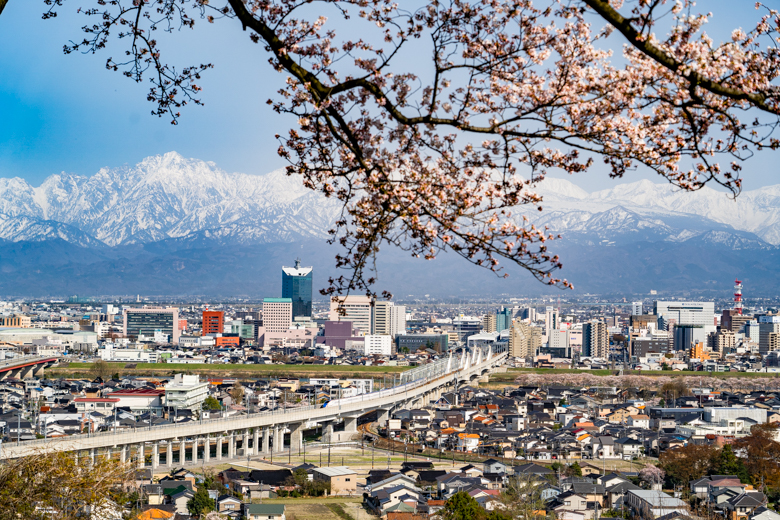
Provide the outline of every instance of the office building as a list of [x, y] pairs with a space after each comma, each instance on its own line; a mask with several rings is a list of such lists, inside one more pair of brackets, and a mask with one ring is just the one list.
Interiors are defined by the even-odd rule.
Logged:
[[707, 343], [707, 336], [716, 331], [715, 323], [714, 302], [693, 302], [655, 301], [655, 313], [659, 320], [659, 328], [664, 328], [673, 333], [675, 351], [688, 351], [697, 343]]
[[350, 321], [326, 321], [323, 325], [322, 334], [316, 337], [316, 343], [319, 345], [326, 345], [330, 347], [342, 349], [351, 349], [364, 348], [364, 337], [358, 335]]
[[364, 355], [372, 355], [391, 356], [393, 343], [390, 335], [378, 335], [366, 335], [364, 338]]
[[513, 309], [504, 307], [496, 313], [495, 318], [495, 331], [500, 332], [510, 329], [512, 327], [513, 315]]
[[548, 339], [552, 330], [557, 330], [560, 326], [560, 322], [558, 310], [553, 307], [550, 306], [546, 307], [545, 320], [545, 335]]
[[480, 317], [459, 315], [461, 316], [454, 319], [452, 324], [455, 332], [457, 333], [458, 341], [465, 342], [469, 336], [480, 333], [482, 326], [482, 320]]
[[609, 337], [607, 324], [602, 322], [594, 321], [583, 323], [583, 355], [587, 357], [595, 357], [607, 360], [609, 353]]
[[509, 355], [513, 357], [522, 358], [528, 358], [537, 356], [541, 347], [541, 329], [532, 326], [521, 320], [515, 320], [510, 330], [509, 343]]
[[330, 321], [348, 321], [352, 322], [352, 326], [362, 335], [373, 334], [373, 302], [371, 298], [364, 296], [350, 295], [345, 297], [343, 296], [333, 297], [331, 300], [329, 318]]
[[570, 336], [569, 331], [564, 329], [565, 330], [553, 330], [548, 338], [548, 351], [553, 357], [564, 358], [572, 358], [570, 343], [569, 342]]
[[762, 356], [766, 355], [767, 353], [778, 349], [778, 341], [780, 337], [780, 315], [767, 315], [758, 317], [759, 335], [759, 351]]
[[266, 333], [276, 333], [289, 331], [292, 323], [292, 300], [289, 298], [265, 298], [263, 301], [263, 325]]
[[374, 301], [373, 320], [373, 333], [380, 335], [388, 335], [394, 337], [399, 334], [404, 334], [406, 331], [406, 307], [396, 305], [392, 302], [388, 301]]
[[216, 334], [220, 334], [224, 332], [224, 311], [213, 311], [205, 310], [202, 314], [202, 335]]
[[686, 325], [706, 327], [711, 327], [714, 331], [715, 321], [714, 302], [688, 302], [666, 301], [655, 301], [655, 315], [662, 318], [667, 321], [672, 319], [678, 325]]
[[573, 356], [582, 354], [583, 338], [583, 331], [582, 324], [575, 324], [569, 329], [567, 331], [569, 339], [568, 340], [572, 355]]
[[745, 340], [748, 340], [756, 344], [758, 344], [760, 340], [760, 328], [758, 323], [756, 320], [745, 323], [742, 331], [745, 336]]
[[125, 336], [138, 337], [142, 335], [147, 336], [154, 336], [156, 331], [167, 334], [171, 343], [178, 344], [179, 340], [180, 332], [178, 325], [179, 319], [178, 308], [126, 308], [123, 313], [124, 317], [123, 330]]
[[413, 353], [419, 350], [429, 349], [438, 353], [442, 353], [447, 351], [449, 347], [449, 336], [446, 334], [406, 334], [396, 336], [396, 349], [397, 353]]
[[663, 333], [655, 334], [651, 336], [644, 336], [632, 340], [631, 351], [630, 355], [640, 358], [646, 357], [649, 353], [664, 354], [672, 352], [673, 348], [673, 344], [671, 336], [664, 332]]
[[295, 317], [301, 316], [312, 317], [312, 281], [313, 267], [300, 267], [300, 260], [295, 260], [295, 267], [282, 267], [282, 298], [289, 298], [292, 302], [292, 316]]
[[[528, 307], [521, 310], [519, 313], [518, 317], [522, 319], [528, 320], [530, 322], [536, 322], [536, 309], [532, 307]], [[510, 324], [508, 328], [511, 328], [511, 322]]]
[[632, 305], [632, 316], [638, 316], [643, 314], [643, 302], [639, 301], [640, 302], [633, 302]]

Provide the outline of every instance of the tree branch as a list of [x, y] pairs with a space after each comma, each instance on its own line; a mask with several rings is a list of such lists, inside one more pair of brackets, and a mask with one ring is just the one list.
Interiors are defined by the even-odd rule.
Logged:
[[611, 6], [608, 0], [581, 0], [594, 10], [605, 20], [623, 34], [632, 46], [664, 67], [686, 79], [691, 85], [700, 87], [714, 94], [735, 100], [747, 101], [759, 109], [774, 114], [780, 114], [780, 108], [770, 106], [767, 102], [769, 98], [765, 93], [749, 93], [739, 89], [728, 87], [716, 81], [707, 78], [695, 71], [680, 74], [682, 63], [669, 56], [661, 49], [649, 42], [649, 40], [633, 27], [630, 22]]

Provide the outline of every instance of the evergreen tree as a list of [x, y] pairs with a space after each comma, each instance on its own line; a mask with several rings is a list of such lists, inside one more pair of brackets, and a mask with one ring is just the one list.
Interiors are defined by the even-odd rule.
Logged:
[[199, 517], [215, 509], [215, 501], [209, 497], [208, 491], [205, 486], [200, 486], [194, 494], [192, 499], [187, 502], [187, 508], [190, 514], [193, 516]]
[[441, 520], [472, 520], [480, 518], [484, 516], [484, 511], [475, 499], [465, 492], [461, 491], [453, 495], [446, 503], [444, 507], [439, 513]]
[[202, 409], [211, 411], [220, 410], [221, 406], [220, 402], [213, 396], [208, 396], [204, 401], [202, 405]]
[[750, 483], [750, 477], [746, 468], [742, 460], [736, 456], [731, 445], [727, 444], [718, 452], [713, 457], [712, 465], [714, 473], [722, 475], [737, 475], [742, 483]]

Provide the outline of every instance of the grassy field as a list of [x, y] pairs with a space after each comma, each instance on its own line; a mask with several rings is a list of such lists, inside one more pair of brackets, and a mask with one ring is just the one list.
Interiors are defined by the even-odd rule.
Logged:
[[[184, 372], [222, 377], [249, 377], [254, 378], [266, 376], [309, 377], [315, 375], [319, 377], [380, 377], [386, 374], [393, 374], [402, 372], [410, 367], [387, 366], [389, 367], [373, 366], [315, 365], [266, 365], [244, 364], [194, 364], [172, 363], [139, 363], [133, 368], [125, 368], [127, 363], [108, 363], [110, 367], [110, 372], [125, 375], [168, 376], [175, 372]], [[88, 376], [93, 366], [93, 363], [70, 363], [67, 367], [47, 369], [47, 373], [56, 376], [74, 377], [79, 376]]]

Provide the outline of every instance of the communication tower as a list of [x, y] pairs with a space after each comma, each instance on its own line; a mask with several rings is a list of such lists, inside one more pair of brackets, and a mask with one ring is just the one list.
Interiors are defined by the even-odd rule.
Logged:
[[735, 280], [734, 293], [734, 309], [737, 315], [742, 315], [743, 306], [742, 301], [742, 290], [743, 286], [741, 280]]

